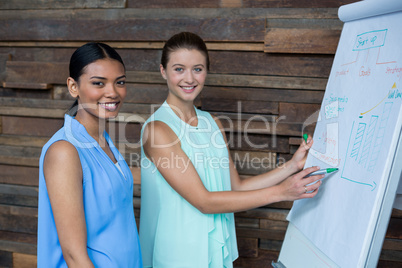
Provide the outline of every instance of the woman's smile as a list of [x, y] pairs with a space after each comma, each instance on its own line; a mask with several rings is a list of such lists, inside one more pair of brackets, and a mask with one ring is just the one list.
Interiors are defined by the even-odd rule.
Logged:
[[197, 86], [180, 86], [185, 93], [190, 93], [194, 92]]
[[108, 102], [104, 103], [99, 103], [100, 106], [104, 109], [112, 112], [116, 110], [117, 109], [119, 104], [121, 103], [119, 102]]

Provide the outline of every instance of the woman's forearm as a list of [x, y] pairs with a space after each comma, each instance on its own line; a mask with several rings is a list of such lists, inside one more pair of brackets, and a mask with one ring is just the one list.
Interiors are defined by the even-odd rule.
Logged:
[[293, 174], [300, 170], [297, 167], [292, 161], [289, 161], [284, 164], [268, 172], [240, 180], [240, 183], [236, 186], [232, 187], [233, 189], [238, 191], [255, 190], [270, 187], [276, 185]]
[[203, 201], [199, 202], [196, 206], [201, 212], [205, 214], [228, 213], [248, 210], [251, 209], [272, 203], [282, 201], [279, 191], [277, 191], [276, 186], [273, 187], [250, 191], [228, 191], [212, 192], [208, 192]]
[[309, 173], [318, 170], [318, 167], [311, 167], [289, 177], [288, 177], [279, 184], [269, 187], [256, 190], [240, 191], [230, 191], [212, 192], [204, 191], [202, 195], [195, 199], [193, 205], [198, 208], [201, 212], [208, 214], [213, 213], [224, 213], [242, 211], [251, 209], [272, 203], [283, 201], [291, 201], [303, 198], [312, 198], [317, 194], [323, 175], [318, 175], [306, 177]]

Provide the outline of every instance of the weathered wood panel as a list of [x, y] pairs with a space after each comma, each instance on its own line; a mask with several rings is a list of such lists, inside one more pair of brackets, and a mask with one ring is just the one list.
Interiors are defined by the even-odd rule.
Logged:
[[[211, 64], [210, 73], [235, 74], [245, 74], [291, 76], [312, 77], [328, 78], [333, 60], [333, 55], [304, 55], [263, 53], [263, 44], [261, 44], [260, 52], [251, 51], [247, 53], [236, 47], [230, 47], [237, 43], [212, 43], [207, 45], [208, 47], [222, 45], [218, 51], [209, 51]], [[74, 50], [86, 42], [79, 42], [72, 44], [67, 48], [61, 47], [70, 45], [63, 42], [54, 42], [54, 44], [43, 43], [43, 46], [56, 45], [62, 46], [51, 49], [38, 47], [0, 47], [0, 52], [6, 55], [12, 53], [13, 57], [13, 61], [48, 62], [63, 62], [68, 63]], [[156, 50], [152, 45], [147, 49], [135, 49], [134, 44], [125, 48], [118, 48], [127, 43], [107, 41], [106, 43], [117, 49], [124, 61], [127, 70], [134, 71], [151, 71], [155, 72], [159, 71], [161, 52], [163, 45], [162, 41]], [[15, 43], [14, 46], [21, 46], [21, 43]]]
[[276, 29], [266, 29], [264, 52], [271, 53], [308, 53], [331, 54], [335, 54], [339, 39], [341, 30], [315, 29], [289, 29], [280, 28]]
[[11, 60], [11, 55], [7, 53], [0, 53], [0, 84], [5, 81], [6, 75], [6, 62], [10, 60]]
[[255, 268], [270, 267], [272, 261], [277, 261], [277, 260], [279, 256], [279, 252], [276, 252], [263, 249], [259, 249], [258, 253], [258, 257], [254, 258], [244, 258], [240, 257], [239, 259], [234, 262], [234, 267], [249, 268]]
[[283, 221], [271, 220], [261, 219], [260, 222], [260, 227], [261, 229], [276, 230], [286, 231], [288, 224], [288, 222], [287, 221]]
[[[86, 43], [87, 42], [81, 41], [34, 41], [0, 41], [0, 46], [9, 47], [21, 48], [37, 46], [41, 47], [64, 48], [76, 48]], [[207, 41], [206, 43], [208, 50], [241, 51], [263, 51], [264, 44], [261, 42], [254, 43], [250, 42], [238, 42], [234, 43], [228, 42], [222, 42], [216, 43]], [[164, 41], [152, 41], [148, 42], [140, 41], [107, 41], [108, 44], [113, 47], [119, 49], [117, 48], [125, 49], [123, 48], [136, 49], [163, 49]]]
[[254, 219], [238, 217], [235, 217], [235, 221], [236, 227], [251, 228], [259, 228], [259, 219]]
[[236, 216], [247, 218], [255, 218], [262, 219], [275, 220], [286, 221], [286, 217], [288, 213], [288, 211], [287, 210], [279, 209], [259, 208], [251, 210], [242, 212], [235, 213]]
[[[147, 103], [152, 104], [159, 103], [163, 103], [166, 99], [168, 92], [168, 88], [164, 85], [142, 84], [127, 84], [127, 95], [125, 101], [135, 103]], [[151, 111], [155, 111], [156, 106], [148, 111], [151, 113]]]
[[66, 110], [71, 106], [72, 102], [73, 101], [67, 100], [56, 100], [40, 99], [22, 98], [4, 97], [0, 97], [0, 106], [6, 107], [15, 107], [20, 108], [25, 107], [29, 108], [54, 109], [58, 110], [62, 109]]
[[239, 257], [258, 257], [258, 239], [254, 238], [248, 238], [240, 237], [237, 239], [237, 243], [239, 252]]
[[44, 62], [22, 62], [8, 61], [6, 68], [7, 75], [6, 82], [31, 83], [63, 84], [66, 84], [67, 77], [69, 76], [68, 69], [68, 63], [62, 63], [56, 62], [52, 63]]
[[228, 142], [229, 148], [232, 150], [247, 150], [252, 151], [275, 152], [288, 152], [289, 150], [288, 139], [284, 137], [277, 137], [273, 141], [272, 136], [266, 135], [250, 134], [246, 135], [242, 135], [234, 132], [230, 132], [226, 134]]
[[0, 230], [0, 251], [6, 251], [26, 254], [35, 255], [37, 250], [36, 247], [37, 239], [36, 235], [32, 234], [27, 234], [15, 232], [11, 232], [5, 231]]
[[163, 0], [143, 1], [131, 0], [127, 0], [127, 7], [130, 8], [215, 8], [220, 7], [219, 1], [211, 0], [200, 1], [196, 0], [186, 0], [172, 1], [174, 2]]
[[18, 9], [64, 9], [87, 8], [124, 8], [126, 4], [127, 0], [91, 0], [87, 1], [77, 0], [70, 1], [72, 0], [49, 0], [45, 1], [41, 0], [14, 0], [10, 1], [0, 1], [0, 9], [5, 10], [9, 9], [13, 10]]
[[279, 107], [277, 102], [272, 102], [247, 101], [236, 102], [232, 100], [218, 99], [214, 99], [202, 98], [202, 104], [201, 109], [209, 111], [217, 111], [234, 112], [241, 111], [245, 113], [266, 114], [278, 114]]
[[351, 3], [356, 1], [352, 0], [346, 0], [340, 1], [336, 0], [330, 1], [308, 1], [280, 0], [227, 0], [215, 1], [207, 0], [209, 1], [182, 0], [176, 1], [173, 3], [165, 0], [149, 1], [127, 0], [127, 6], [130, 8], [175, 8], [179, 7], [192, 8], [214, 8], [218, 7], [225, 8], [231, 7], [229, 8], [326, 8], [330, 7], [337, 8], [342, 5]]
[[8, 116], [2, 116], [2, 120], [3, 124], [2, 126], [3, 134], [14, 135], [40, 136], [44, 136], [48, 137], [52, 136], [55, 132], [63, 126], [63, 119], [35, 118], [22, 117]]
[[[316, 90], [322, 91], [326, 88], [327, 79], [323, 78], [288, 77], [267, 76], [245, 75], [213, 74], [209, 74], [204, 85], [215, 86], [229, 86], [242, 87], [265, 88], [297, 89]], [[52, 63], [36, 62], [28, 62], [8, 61], [6, 69], [7, 73], [6, 82], [31, 83], [66, 84], [66, 77], [68, 77], [68, 63], [64, 63], [56, 62]], [[131, 71], [126, 71], [127, 82], [138, 83], [145, 83], [165, 85], [165, 81], [161, 76], [159, 72]]]
[[21, 107], [10, 107], [2, 106], [4, 107], [0, 107], [0, 114], [3, 115], [25, 116], [33, 117], [54, 118], [62, 118], [66, 110], [62, 109], [54, 109], [50, 111], [48, 110], [50, 109], [31, 108]]
[[201, 99], [206, 98], [210, 98], [224, 99], [244, 101], [269, 101], [301, 103], [309, 103], [316, 104], [321, 103], [324, 93], [320, 91], [298, 90], [288, 90], [272, 89], [250, 88], [218, 87], [214, 87], [206, 86], [201, 93]]
[[[109, 20], [103, 19], [100, 17], [89, 20], [84, 17], [77, 18], [69, 20], [53, 18], [46, 18], [36, 19], [27, 18], [23, 20], [15, 19], [10, 19], [5, 22], [6, 26], [0, 29], [1, 40], [11, 40], [15, 41], [19, 40], [56, 41], [66, 40], [77, 41], [89, 40], [98, 41], [108, 40], [115, 41], [141, 41], [145, 40], [156, 41], [164, 41], [174, 34], [181, 31], [187, 31], [196, 32], [207, 41], [214, 40], [226, 41], [255, 42], [262, 42], [264, 39], [265, 23], [265, 19], [229, 18], [224, 18], [220, 17], [212, 18], [202, 18], [198, 19], [189, 17], [180, 19], [173, 18], [169, 19], [159, 18], [152, 18], [142, 19], [130, 18]], [[23, 28], [30, 29], [22, 32], [17, 30]], [[160, 25], [164, 25], [164, 31], [160, 31]], [[77, 29], [86, 29], [86, 31], [77, 31]]]
[[239, 174], [252, 174], [256, 175], [270, 171], [276, 167], [276, 153], [242, 151], [238, 151], [232, 150], [231, 153], [231, 157], [234, 163]]
[[[307, 118], [308, 119], [312, 121], [316, 121], [318, 118], [318, 113], [320, 109], [321, 105], [320, 104], [288, 103], [282, 102], [280, 103], [279, 104], [279, 113], [283, 118], [284, 116], [283, 121], [288, 122], [305, 122]], [[301, 144], [298, 141], [297, 144]]]
[[12, 82], [3, 82], [3, 87], [9, 88], [28, 89], [47, 90], [51, 88], [52, 87], [50, 84], [42, 83], [30, 83]]
[[261, 239], [278, 240], [283, 240], [283, 239], [285, 235], [286, 231], [280, 230], [272, 230], [256, 229], [240, 228], [236, 228], [236, 232], [237, 236], [242, 237], [257, 238]]
[[280, 54], [256, 52], [219, 51], [213, 51], [209, 52], [211, 64], [211, 73], [228, 73], [247, 74], [266, 75], [289, 76], [312, 77], [328, 78], [331, 68], [333, 59], [333, 55], [304, 55]]
[[273, 251], [280, 252], [280, 251], [282, 247], [283, 241], [277, 240], [260, 239], [260, 248], [262, 249], [269, 250]]
[[392, 218], [392, 216], [389, 222], [388, 227], [386, 234], [386, 238], [401, 239], [402, 239], [402, 230], [401, 232], [402, 224], [402, 219], [398, 218]]
[[311, 53], [316, 54], [335, 54], [343, 23], [338, 19], [311, 19], [299, 20], [291, 18], [285, 19], [267, 19], [267, 25], [265, 37], [265, 46], [264, 51], [274, 53], [302, 53], [307, 54]]
[[244, 75], [235, 75], [215, 74], [211, 74], [207, 76], [206, 85], [215, 86], [229, 86], [242, 87], [265, 88], [295, 89], [318, 90], [325, 90], [327, 79], [321, 78], [288, 77], [266, 76]]
[[11, 97], [22, 98], [43, 99], [52, 99], [52, 92], [49, 90], [46, 91], [42, 90], [22, 89], [14, 89], [4, 88], [0, 87], [0, 97]]
[[338, 8], [339, 6], [351, 3], [356, 2], [355, 0], [328, 0], [324, 1], [320, 0], [300, 0], [296, 1], [292, 0], [242, 0], [243, 7], [258, 8], [267, 7], [290, 8], [312, 8], [310, 7], [319, 8], [326, 8], [331, 7]]
[[36, 267], [37, 265], [37, 260], [36, 255], [26, 254], [17, 253], [13, 253], [13, 267], [20, 268], [29, 268]]
[[[3, 230], [14, 232], [26, 233], [35, 234], [37, 233], [37, 223], [38, 219], [37, 215], [16, 214], [10, 211], [3, 210], [4, 205], [1, 205], [0, 212], [0, 229]], [[12, 209], [17, 210], [20, 208], [16, 207], [11, 207], [7, 209]], [[38, 209], [31, 208], [36, 211]]]
[[260, 122], [260, 120], [252, 120], [244, 121], [232, 120], [231, 122], [220, 120], [226, 132], [231, 132], [229, 133], [236, 132], [243, 133], [245, 136], [251, 133], [262, 134], [270, 134], [273, 136], [270, 138], [275, 139], [277, 134], [283, 136], [288, 135], [292, 135], [296, 136], [301, 134], [302, 128], [302, 124], [296, 123], [292, 123], [272, 122]]
[[12, 252], [0, 251], [0, 267], [13, 267], [13, 260], [12, 256], [13, 254]]
[[[25, 185], [28, 186], [38, 186], [39, 168], [35, 167], [26, 167], [7, 165], [1, 165], [0, 163], [0, 183], [5, 184]], [[2, 143], [1, 146], [3, 146]]]
[[[200, 19], [204, 18], [209, 19], [219, 17], [223, 18], [242, 19], [304, 19], [338, 19], [338, 8], [305, 8], [301, 9], [297, 8], [234, 8], [230, 9], [212, 8], [201, 9], [197, 8], [169, 8], [168, 10], [158, 9], [116, 9], [102, 10], [86, 9], [64, 10], [0, 10], [0, 20], [7, 20], [19, 18], [33, 19], [40, 20], [45, 18], [52, 19], [74, 20], [84, 18], [88, 20], [98, 19], [111, 20], [132, 18], [147, 19], [153, 19], [157, 18], [166, 19], [184, 19], [189, 18]], [[219, 41], [219, 38], [212, 41]], [[163, 29], [167, 26], [163, 24]], [[151, 40], [147, 37], [146, 41]]]
[[33, 147], [27, 147], [19, 146], [21, 147], [13, 146], [2, 145], [0, 153], [0, 163], [4, 164], [28, 166], [38, 166], [38, 158], [40, 154], [41, 150], [41, 148]]

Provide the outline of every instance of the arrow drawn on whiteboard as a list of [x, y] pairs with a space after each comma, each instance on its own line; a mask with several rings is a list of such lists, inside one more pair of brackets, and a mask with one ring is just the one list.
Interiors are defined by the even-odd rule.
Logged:
[[[389, 97], [392, 92], [391, 90], [390, 90], [387, 95], [387, 96], [382, 99], [379, 103], [367, 111], [362, 113], [359, 114], [362, 115], [363, 115], [371, 111], [377, 107], [379, 105], [386, 99]], [[394, 83], [394, 86], [392, 88], [396, 87]]]

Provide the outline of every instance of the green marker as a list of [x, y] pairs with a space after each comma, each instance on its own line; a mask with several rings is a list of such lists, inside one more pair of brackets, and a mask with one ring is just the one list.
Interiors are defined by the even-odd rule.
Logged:
[[336, 172], [340, 169], [336, 168], [325, 168], [327, 169], [323, 169], [313, 172], [306, 176], [307, 177], [317, 175], [323, 175], [331, 173]]
[[302, 135], [304, 136], [303, 137], [306, 143], [307, 143], [308, 138], [308, 134], [306, 133]]

